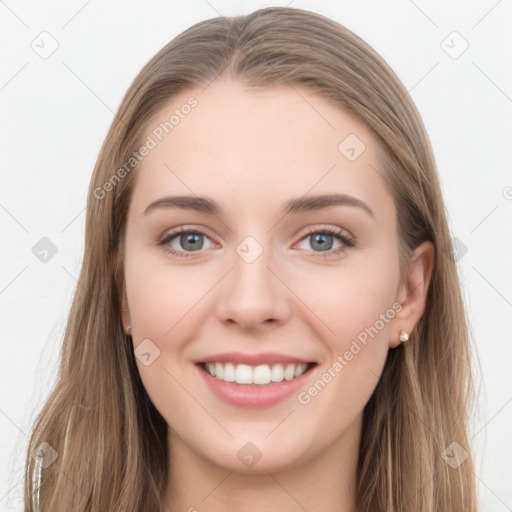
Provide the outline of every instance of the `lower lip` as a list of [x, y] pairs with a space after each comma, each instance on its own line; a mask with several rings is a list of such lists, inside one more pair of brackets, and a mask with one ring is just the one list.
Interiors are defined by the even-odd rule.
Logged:
[[305, 381], [316, 367], [311, 368], [301, 375], [288, 381], [284, 380], [281, 382], [264, 385], [249, 385], [226, 382], [212, 376], [198, 365], [196, 365], [200, 373], [213, 393], [224, 402], [239, 407], [246, 407], [259, 408], [271, 406], [283, 400], [299, 390], [304, 385]]

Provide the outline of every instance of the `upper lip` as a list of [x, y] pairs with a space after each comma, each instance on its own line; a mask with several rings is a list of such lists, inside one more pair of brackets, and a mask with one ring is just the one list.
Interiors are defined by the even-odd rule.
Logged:
[[228, 362], [239, 364], [246, 364], [252, 366], [264, 364], [287, 364], [291, 363], [296, 364], [305, 364], [315, 362], [310, 360], [306, 360], [299, 357], [276, 353], [259, 353], [253, 354], [237, 352], [226, 352], [202, 358], [194, 362], [197, 363], [205, 363]]

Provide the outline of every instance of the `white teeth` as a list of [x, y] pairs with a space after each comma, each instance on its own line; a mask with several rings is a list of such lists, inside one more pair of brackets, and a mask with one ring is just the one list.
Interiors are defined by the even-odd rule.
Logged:
[[269, 365], [259, 365], [253, 369], [253, 374], [252, 379], [254, 384], [264, 385], [265, 384], [269, 384], [271, 381], [271, 371]]
[[235, 382], [235, 366], [231, 363], [226, 363], [224, 366], [223, 376], [222, 380], [223, 380], [227, 382]]
[[241, 364], [237, 364], [235, 372], [235, 381], [239, 384], [252, 384], [252, 369], [249, 365]]
[[217, 362], [215, 363], [206, 363], [205, 368], [208, 373], [219, 380], [223, 380], [227, 382], [235, 382], [239, 384], [248, 384], [265, 385], [274, 382], [278, 382], [287, 381], [300, 376], [307, 370], [309, 364], [298, 364], [288, 363], [285, 367], [281, 364], [268, 365], [264, 364], [253, 367], [249, 365], [243, 364], [234, 365], [233, 363], [223, 363]]
[[298, 377], [303, 374], [306, 370], [308, 365], [306, 364], [300, 364], [302, 365], [298, 365], [295, 370], [294, 377]]
[[215, 363], [215, 374], [211, 373], [213, 377], [214, 376], [215, 376], [220, 379], [223, 379], [224, 369], [224, 365], [221, 363]]
[[284, 378], [284, 372], [283, 367], [281, 364], [277, 364], [272, 367], [271, 374], [271, 378], [272, 382], [281, 382]]
[[216, 376], [216, 365], [211, 363], [206, 363], [207, 368], [209, 372], [212, 376]]
[[293, 377], [294, 379], [295, 369], [295, 365], [293, 364], [288, 364], [285, 369], [284, 372], [284, 378], [287, 380], [291, 380]]

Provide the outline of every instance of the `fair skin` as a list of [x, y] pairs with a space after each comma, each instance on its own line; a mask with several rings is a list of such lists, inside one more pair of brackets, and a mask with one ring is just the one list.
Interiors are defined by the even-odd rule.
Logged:
[[[150, 122], [146, 136], [193, 95], [199, 103], [140, 163], [128, 214], [123, 286], [124, 326], [130, 325], [134, 348], [148, 338], [161, 352], [148, 367], [136, 359], [140, 375], [151, 400], [167, 422], [170, 461], [169, 486], [163, 502], [167, 511], [207, 510], [212, 512], [291, 511], [355, 512], [356, 473], [363, 410], [378, 382], [389, 350], [397, 346], [400, 331], [411, 332], [423, 313], [433, 261], [433, 245], [426, 241], [416, 249], [406, 279], [400, 280], [396, 209], [380, 175], [377, 142], [363, 123], [307, 89], [285, 85], [249, 90], [237, 82], [219, 79], [205, 89], [187, 90], [172, 98]], [[387, 313], [389, 318], [350, 361], [307, 403], [300, 403], [297, 392], [270, 406], [258, 408], [234, 406], [219, 399], [205, 383], [195, 362], [202, 357], [233, 351], [254, 354], [272, 352], [299, 357], [318, 364], [307, 373], [300, 391], [305, 392], [349, 349], [354, 339]], [[348, 204], [282, 215], [281, 208], [290, 199], [337, 193], [357, 198], [369, 208]], [[159, 198], [172, 195], [212, 198], [222, 209], [217, 215], [178, 208], [156, 208], [145, 214], [146, 207]], [[337, 147], [348, 134], [356, 134], [367, 148], [352, 162]], [[195, 250], [185, 243], [194, 236], [176, 236], [164, 245], [190, 257], [174, 256], [156, 243], [179, 226], [195, 232]], [[250, 235], [264, 251], [250, 264], [241, 256], [236, 247]], [[236, 454], [250, 441], [262, 456], [252, 467], [245, 466]], [[328, 227], [355, 241], [355, 246], [347, 246], [335, 235], [321, 234]]]

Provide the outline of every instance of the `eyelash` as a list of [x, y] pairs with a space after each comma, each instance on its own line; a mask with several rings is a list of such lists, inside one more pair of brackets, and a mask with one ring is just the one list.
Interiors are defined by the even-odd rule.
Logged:
[[[338, 249], [326, 251], [325, 253], [315, 251], [311, 251], [318, 257], [322, 258], [333, 257], [345, 252], [349, 248], [355, 247], [355, 240], [346, 236], [339, 230], [332, 228], [311, 229], [310, 227], [307, 234], [300, 239], [301, 242], [310, 236], [316, 234], [325, 234], [336, 237], [343, 245]], [[179, 228], [164, 236], [157, 244], [158, 246], [162, 246], [165, 252], [177, 257], [192, 257], [196, 251], [178, 251], [167, 246], [167, 244], [177, 236], [185, 234], [196, 234], [203, 235], [209, 238], [203, 231], [195, 229]]]

